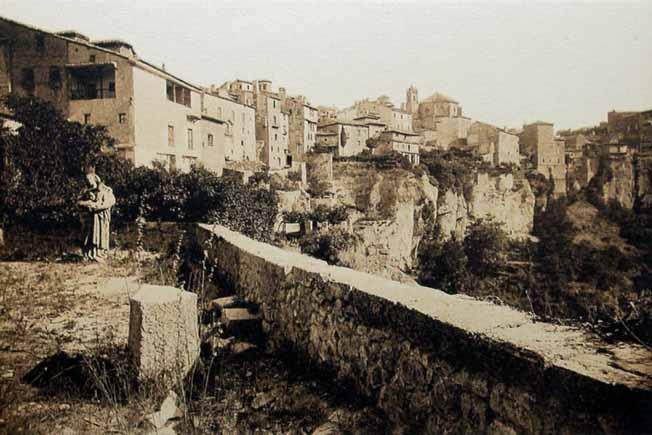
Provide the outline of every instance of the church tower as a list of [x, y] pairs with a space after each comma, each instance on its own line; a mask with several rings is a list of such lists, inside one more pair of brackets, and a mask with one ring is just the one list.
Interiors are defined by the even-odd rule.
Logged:
[[405, 109], [408, 113], [413, 114], [417, 113], [418, 107], [418, 92], [416, 88], [412, 85], [407, 91], [406, 96], [406, 102]]

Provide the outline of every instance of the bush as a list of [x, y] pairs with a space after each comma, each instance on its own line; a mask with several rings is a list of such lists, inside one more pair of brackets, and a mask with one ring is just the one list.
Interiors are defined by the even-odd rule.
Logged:
[[344, 266], [348, 266], [340, 257], [341, 253], [351, 248], [356, 241], [355, 236], [346, 232], [340, 230], [324, 234], [320, 234], [314, 233], [300, 240], [301, 252], [323, 260], [330, 264]]
[[473, 177], [477, 170], [483, 166], [483, 162], [479, 157], [475, 156], [470, 152], [455, 148], [445, 151], [436, 150], [427, 152], [422, 152], [420, 157], [421, 165], [427, 169], [429, 175], [438, 181], [435, 183], [443, 193], [450, 189], [458, 193], [463, 193], [467, 198], [474, 181]]
[[2, 201], [0, 205], [0, 222], [25, 223], [34, 227], [63, 226], [72, 226], [78, 224], [78, 213], [75, 205], [81, 191], [84, 166], [95, 158], [102, 150], [110, 151], [113, 147], [114, 142], [104, 127], [84, 125], [66, 120], [63, 115], [50, 104], [31, 97], [18, 97], [11, 95], [4, 103], [14, 114], [16, 120], [22, 124], [15, 136], [4, 132], [0, 133], [0, 155], [2, 159], [0, 194]]
[[419, 244], [418, 255], [418, 280], [424, 285], [440, 289], [449, 293], [455, 293], [462, 292], [466, 289], [469, 278], [467, 270], [468, 259], [462, 242], [453, 237], [447, 240], [443, 240], [439, 226], [435, 224], [430, 227]]
[[490, 220], [479, 219], [471, 224], [467, 229], [466, 236], [464, 240], [464, 250], [468, 259], [468, 266], [470, 272], [481, 277], [494, 276], [506, 267], [508, 242], [507, 235], [502, 228], [502, 225]]
[[90, 126], [68, 121], [50, 104], [34, 98], [10, 97], [6, 103], [23, 125], [15, 136], [0, 130], [0, 154], [2, 158], [0, 193], [0, 223], [9, 222], [35, 229], [73, 227], [79, 224], [78, 212], [74, 206], [81, 190], [84, 166], [92, 162], [96, 167], [96, 171], [106, 184], [112, 188], [116, 197], [116, 204], [113, 211], [114, 223], [133, 222], [139, 215], [151, 221], [203, 222], [218, 223], [260, 240], [270, 241], [277, 212], [276, 198], [272, 191], [238, 183], [234, 180], [222, 178], [203, 168], [195, 167], [188, 173], [169, 172], [158, 164], [153, 168], [135, 167], [129, 162], [105, 151], [111, 151], [114, 141], [103, 127]]

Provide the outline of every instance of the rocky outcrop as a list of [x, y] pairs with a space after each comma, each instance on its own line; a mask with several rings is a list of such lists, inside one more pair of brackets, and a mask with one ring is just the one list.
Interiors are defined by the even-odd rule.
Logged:
[[436, 221], [445, 237], [451, 234], [463, 237], [468, 224], [474, 220], [491, 218], [503, 224], [504, 230], [513, 238], [527, 237], [532, 228], [534, 212], [534, 196], [526, 179], [515, 182], [512, 174], [495, 175], [479, 174], [467, 194], [468, 198], [450, 189], [442, 192], [432, 184], [427, 176], [396, 168], [382, 170], [360, 162], [337, 162], [334, 173], [335, 202], [353, 209], [349, 219], [349, 228], [360, 241], [341, 257], [353, 268], [399, 280], [403, 280], [413, 267], [417, 248], [428, 222]]
[[600, 193], [604, 202], [607, 203], [613, 201], [618, 202], [623, 208], [632, 209], [634, 204], [635, 189], [634, 182], [634, 166], [631, 156], [624, 156], [626, 157], [611, 158], [603, 160], [602, 163], [607, 165], [606, 170], [607, 174], [601, 187]]
[[635, 175], [636, 197], [636, 201], [642, 210], [648, 210], [652, 211], [652, 154], [641, 154], [636, 158], [635, 165]]

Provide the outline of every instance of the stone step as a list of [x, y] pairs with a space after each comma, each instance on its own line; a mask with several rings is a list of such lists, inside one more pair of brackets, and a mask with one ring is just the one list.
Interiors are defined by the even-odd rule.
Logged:
[[247, 308], [224, 308], [222, 312], [220, 320], [224, 326], [224, 330], [228, 335], [232, 335], [256, 341], [262, 337], [261, 318], [259, 314], [250, 312]]
[[230, 296], [222, 297], [214, 299], [208, 302], [208, 309], [211, 310], [217, 309], [220, 310], [227, 308], [231, 308], [238, 307], [242, 305], [242, 303], [236, 295], [232, 295]]

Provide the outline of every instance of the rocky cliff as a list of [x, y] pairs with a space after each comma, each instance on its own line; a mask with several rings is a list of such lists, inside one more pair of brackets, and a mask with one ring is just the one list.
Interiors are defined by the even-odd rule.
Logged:
[[462, 238], [467, 226], [474, 219], [491, 218], [503, 224], [504, 230], [513, 238], [525, 238], [532, 230], [535, 198], [526, 179], [515, 181], [513, 174], [491, 175], [485, 173], [477, 175], [466, 195], [449, 189], [442, 191], [432, 184], [428, 176], [397, 168], [391, 169], [379, 169], [363, 162], [338, 162], [334, 169], [334, 180], [335, 202], [349, 207], [353, 211], [349, 217], [348, 230], [357, 236], [359, 242], [340, 257], [353, 268], [405, 281], [413, 266], [416, 251], [427, 223], [434, 220], [439, 224], [444, 235], [454, 234]]
[[595, 177], [598, 181], [598, 193], [606, 204], [611, 201], [615, 201], [625, 208], [630, 209], [634, 206], [635, 188], [634, 166], [631, 156], [624, 156], [624, 157], [604, 159], [601, 163], [607, 166], [600, 170], [604, 170], [604, 176], [600, 179], [600, 173]]
[[646, 210], [652, 210], [652, 154], [642, 154], [638, 156], [634, 163], [635, 173], [636, 199], [641, 209]]

